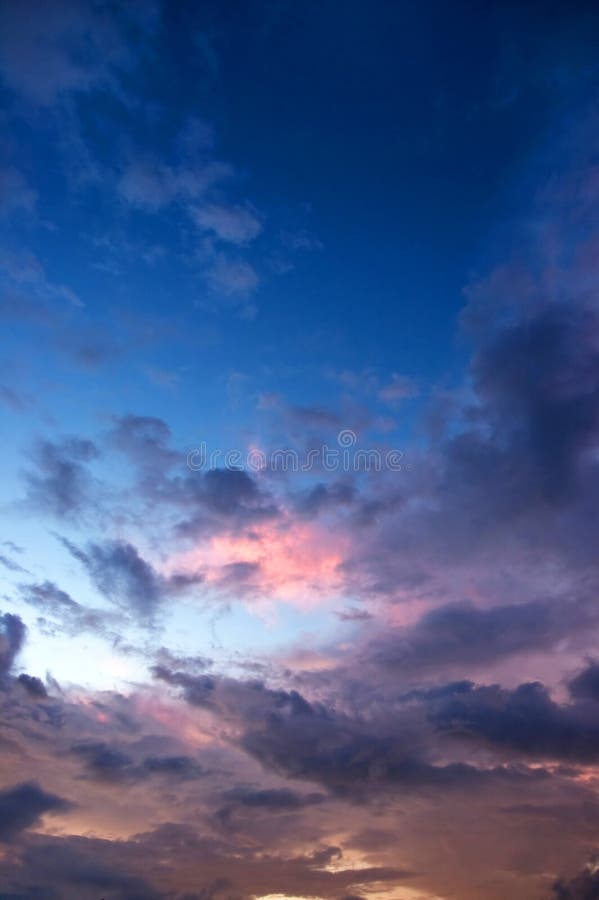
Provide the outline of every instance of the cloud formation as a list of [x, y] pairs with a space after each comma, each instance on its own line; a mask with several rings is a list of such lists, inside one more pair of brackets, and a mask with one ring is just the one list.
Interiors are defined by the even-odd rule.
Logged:
[[0, 840], [4, 842], [10, 842], [21, 832], [37, 824], [43, 815], [47, 813], [59, 813], [69, 808], [69, 804], [64, 799], [44, 791], [38, 784], [31, 782], [17, 785], [0, 791]]
[[[0, 2], [0, 314], [5, 325], [0, 403], [4, 456], [2, 503], [0, 651], [0, 891], [9, 900], [273, 900], [277, 898], [455, 900], [584, 900], [598, 895], [594, 851], [599, 821], [596, 775], [599, 734], [597, 511], [599, 496], [599, 339], [595, 75], [595, 10], [558, 4], [540, 13], [525, 5], [467, 10], [386, 4], [374, 13], [351, 4], [311, 16], [294, 4], [223, 5], [101, 0]], [[348, 452], [332, 467], [321, 453], [324, 445]], [[356, 454], [401, 463], [351, 466]]]

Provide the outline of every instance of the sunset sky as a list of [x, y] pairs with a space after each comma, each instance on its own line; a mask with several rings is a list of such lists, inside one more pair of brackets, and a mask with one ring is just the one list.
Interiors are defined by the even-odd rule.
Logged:
[[599, 9], [595, 3], [364, 0], [0, 0], [0, 429], [0, 900], [599, 900]]

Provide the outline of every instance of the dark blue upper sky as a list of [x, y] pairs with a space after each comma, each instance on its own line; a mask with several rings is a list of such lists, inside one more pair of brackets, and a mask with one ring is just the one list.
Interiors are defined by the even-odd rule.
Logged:
[[[85, 303], [88, 331], [104, 323], [94, 342], [113, 343], [120, 325], [125, 343], [145, 364], [170, 370], [190, 366], [190, 381], [228, 372], [267, 369], [275, 380], [285, 368], [356, 369], [373, 366], [430, 384], [463, 359], [455, 338], [463, 287], [515, 241], [512, 224], [531, 201], [540, 178], [545, 144], [586, 101], [593, 79], [592, 45], [585, 40], [590, 19], [583, 6], [429, 3], [355, 3], [301, 3], [167, 4], [159, 29], [148, 14], [123, 16], [118, 28], [76, 47], [77, 31], [57, 18], [58, 43], [70, 49], [78, 76], [59, 71], [51, 98], [18, 74], [27, 59], [11, 60], [5, 99], [4, 159], [17, 167], [36, 193], [37, 226], [25, 216], [4, 223], [14, 247], [23, 242], [38, 254], [50, 280], [67, 283]], [[157, 185], [155, 169], [188, 165], [229, 169], [208, 182], [218, 204], [248, 205], [257, 227], [206, 250], [188, 212], [200, 194]], [[121, 188], [130, 167], [147, 168], [149, 201]], [[19, 31], [19, 11], [6, 8], [10, 28]], [[133, 312], [144, 321], [134, 325], [120, 322]], [[153, 317], [169, 319], [166, 334]], [[50, 76], [58, 63], [47, 51]], [[160, 349], [150, 333], [160, 332]]]

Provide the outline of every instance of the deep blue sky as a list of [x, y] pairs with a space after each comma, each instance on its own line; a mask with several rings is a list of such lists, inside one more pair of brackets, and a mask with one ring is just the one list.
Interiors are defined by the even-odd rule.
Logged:
[[[544, 144], [585, 101], [593, 81], [591, 46], [584, 39], [588, 25], [582, 8], [539, 10], [515, 6], [380, 3], [372, 10], [362, 3], [317, 5], [309, 4], [170, 4], [164, 14], [163, 29], [136, 45], [136, 66], [123, 72], [121, 89], [74, 94], [59, 110], [17, 108], [6, 90], [10, 128], [3, 147], [8, 160], [14, 158], [39, 193], [37, 212], [55, 228], [32, 229], [31, 222], [6, 223], [9, 235], [35, 248], [52, 276], [64, 280], [83, 296], [91, 316], [112, 321], [127, 310], [178, 317], [199, 330], [197, 354], [189, 346], [184, 358], [202, 378], [201, 355], [210, 373], [286, 365], [347, 368], [375, 366], [427, 382], [436, 381], [454, 366], [456, 323], [464, 286], [510, 247], [512, 224], [534, 198]], [[249, 301], [258, 311], [251, 322], [193, 310], [206, 291], [190, 263], [198, 242], [180, 210], [167, 205], [152, 211], [129, 209], [105, 185], [130, 160], [176, 161], [177, 137], [192, 115], [201, 118], [215, 145], [208, 153], [233, 165], [236, 175], [224, 187], [228, 202], [251, 202], [265, 228], [242, 252], [261, 278]], [[114, 273], [93, 268], [103, 262], [101, 241], [109, 238], [118, 250], [125, 240], [158, 247], [162, 257], [148, 266], [134, 252]], [[180, 348], [158, 351], [167, 369], [182, 361]], [[144, 350], [137, 334], [140, 356], [157, 356], [157, 348]], [[308, 249], [292, 247], [303, 239]]]

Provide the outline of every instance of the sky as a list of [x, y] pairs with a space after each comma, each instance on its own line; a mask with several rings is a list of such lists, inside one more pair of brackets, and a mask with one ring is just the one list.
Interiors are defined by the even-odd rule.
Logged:
[[593, 2], [522, 2], [211, 0], [0, 0], [0, 428], [0, 899], [21, 900], [599, 900], [599, 294], [599, 12]]

